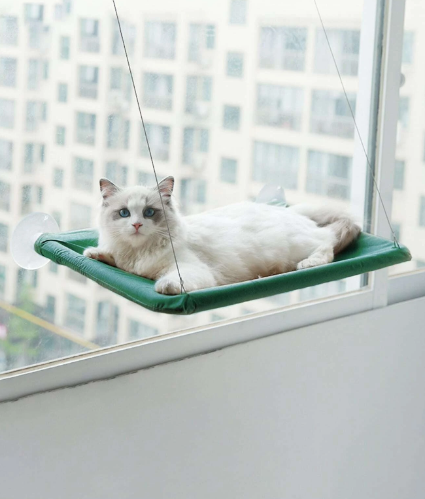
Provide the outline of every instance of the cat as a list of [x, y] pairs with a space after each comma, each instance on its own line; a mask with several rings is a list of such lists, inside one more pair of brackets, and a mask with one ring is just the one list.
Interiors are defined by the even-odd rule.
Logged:
[[[99, 221], [99, 246], [87, 248], [83, 255], [155, 281], [155, 289], [158, 293], [173, 295], [216, 286], [235, 283], [330, 263], [338, 253], [356, 239], [361, 230], [351, 217], [334, 208], [317, 208], [306, 205], [295, 205], [287, 208], [252, 202], [244, 202], [225, 206], [192, 216], [181, 216], [173, 199], [174, 178], [169, 176], [154, 187], [137, 186], [126, 188], [120, 188], [107, 179], [100, 179], [100, 188], [103, 199]], [[167, 220], [184, 286], [179, 278], [167, 227]]]

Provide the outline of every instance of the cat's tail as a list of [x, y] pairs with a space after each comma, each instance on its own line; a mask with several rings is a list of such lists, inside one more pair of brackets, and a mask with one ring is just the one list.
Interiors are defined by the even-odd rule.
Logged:
[[341, 252], [359, 236], [361, 229], [355, 222], [354, 218], [349, 214], [338, 208], [334, 207], [319, 207], [311, 205], [301, 204], [290, 207], [299, 214], [306, 216], [315, 222], [320, 227], [328, 227], [336, 234], [336, 242], [334, 248], [334, 254]]

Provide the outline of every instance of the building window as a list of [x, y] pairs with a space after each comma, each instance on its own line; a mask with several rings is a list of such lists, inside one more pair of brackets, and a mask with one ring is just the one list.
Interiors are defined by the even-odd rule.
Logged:
[[399, 115], [398, 119], [401, 126], [404, 129], [408, 128], [409, 122], [409, 97], [404, 96], [399, 98]]
[[285, 189], [296, 189], [298, 182], [299, 156], [299, 149], [295, 147], [265, 142], [254, 142], [252, 180], [263, 183], [270, 183], [281, 186]]
[[0, 297], [3, 298], [4, 298], [6, 289], [6, 268], [4, 265], [0, 265]]
[[[125, 42], [126, 48], [129, 55], [133, 55], [135, 46], [136, 32], [136, 27], [124, 21], [121, 21], [121, 28]], [[117, 24], [114, 18], [113, 23], [112, 50], [112, 54], [121, 56], [125, 55], [121, 38], [120, 32]]]
[[97, 314], [96, 335], [95, 341], [101, 346], [116, 344], [118, 339], [119, 311], [119, 307], [106, 301], [98, 302]]
[[10, 129], [14, 128], [15, 116], [15, 104], [14, 100], [0, 98], [0, 127]]
[[395, 237], [397, 241], [400, 241], [401, 239], [401, 224], [399, 223], [392, 222], [392, 229], [393, 227]]
[[82, 334], [84, 331], [85, 323], [86, 305], [85, 300], [73, 295], [68, 293], [66, 296], [66, 300], [67, 306], [66, 305], [65, 325], [71, 329], [77, 332]]
[[169, 75], [154, 73], [144, 73], [144, 103], [146, 107], [167, 110], [171, 110], [172, 106], [173, 80], [173, 76]]
[[223, 115], [223, 128], [231, 130], [239, 130], [240, 122], [240, 107], [234, 106], [225, 105]]
[[26, 107], [26, 131], [36, 131], [40, 123], [47, 121], [47, 103], [38, 101], [28, 101]]
[[56, 144], [63, 146], [65, 145], [65, 141], [66, 129], [64, 126], [56, 126]]
[[107, 147], [113, 149], [128, 149], [129, 145], [130, 121], [126, 119], [119, 115], [110, 115], [107, 119]]
[[85, 159], [77, 157], [74, 160], [74, 188], [80, 190], [91, 191], [93, 187], [94, 164], [92, 160]]
[[26, 3], [24, 6], [25, 10], [24, 11], [24, 16], [25, 20], [27, 23], [32, 22], [43, 22], [44, 7], [42, 4]]
[[421, 196], [420, 199], [420, 207], [419, 220], [419, 224], [421, 227], [425, 227], [425, 196]]
[[[164, 161], [168, 161], [169, 157], [170, 135], [170, 127], [155, 124], [145, 123], [146, 130], [152, 154], [155, 159]], [[145, 135], [141, 125], [140, 135], [141, 139], [140, 146], [140, 154], [145, 157], [149, 157], [149, 152], [147, 147]]]
[[202, 205], [206, 203], [206, 181], [198, 179], [181, 179], [181, 204], [183, 211], [189, 211], [193, 206], [196, 210], [196, 205]]
[[351, 176], [351, 167], [352, 161], [351, 157], [310, 150], [308, 156], [306, 191], [328, 197], [342, 199], [349, 199], [350, 194]]
[[128, 103], [130, 102], [133, 89], [132, 85], [131, 78], [128, 72], [119, 67], [111, 68], [110, 77], [110, 90], [115, 91], [115, 92], [119, 91], [119, 96], [120, 100], [124, 100]]
[[99, 52], [100, 48], [99, 27], [99, 21], [92, 19], [80, 19], [80, 50], [83, 52]]
[[230, 5], [230, 24], [243, 25], [246, 23], [247, 4], [247, 0], [231, 0]]
[[96, 115], [94, 114], [80, 112], [76, 112], [76, 142], [89, 145], [95, 145], [96, 120]]
[[70, 57], [70, 37], [66, 36], [61, 36], [60, 39], [60, 54], [59, 54], [61, 59], [68, 60]]
[[187, 76], [186, 97], [186, 102], [185, 111], [200, 118], [205, 118], [209, 115], [210, 107], [209, 103], [212, 98], [212, 78], [208, 76]]
[[286, 70], [291, 71], [303, 71], [305, 67], [305, 59], [307, 36], [307, 29], [297, 27], [275, 26], [262, 27], [260, 31], [259, 54], [259, 65], [261, 68]]
[[414, 51], [414, 46], [415, 36], [413, 32], [405, 31], [403, 41], [402, 64], [405, 64], [403, 65], [411, 64], [413, 63]]
[[0, 45], [7, 46], [16, 46], [18, 42], [18, 18], [9, 16], [0, 16]]
[[3, 252], [7, 252], [8, 238], [8, 226], [2, 223], [0, 223], [0, 251]]
[[150, 21], [145, 23], [145, 41], [144, 54], [146, 58], [175, 59], [176, 24], [172, 23], [169, 23]]
[[57, 211], [53, 211], [52, 214], [53, 217], [57, 223], [59, 227], [60, 228], [62, 224], [62, 217], [61, 213]]
[[59, 83], [58, 86], [58, 102], [62, 102], [66, 103], [67, 101], [68, 88], [67, 84], [63, 83]]
[[203, 169], [206, 165], [208, 149], [209, 149], [209, 133], [208, 129], [200, 128], [185, 128], [183, 136], [183, 163], [190, 165], [197, 169]]
[[405, 161], [396, 160], [395, 162], [394, 183], [394, 189], [399, 190], [403, 190], [404, 186], [405, 165]]
[[192, 62], [196, 62], [207, 68], [211, 63], [211, 50], [214, 49], [215, 43], [215, 26], [210, 24], [190, 24], [189, 29], [189, 41], [188, 60]]
[[56, 306], [56, 297], [55, 297], [51, 295], [47, 295], [46, 300], [46, 304], [44, 312], [46, 316], [46, 318], [52, 322], [54, 322], [55, 318]]
[[63, 188], [64, 170], [61, 168], [54, 168], [53, 175], [53, 185], [58, 188]]
[[[327, 35], [339, 70], [342, 75], [356, 76], [358, 71], [359, 48], [360, 40], [360, 31], [354, 30], [327, 29]], [[325, 74], [334, 73], [335, 69], [335, 64], [331, 55], [326, 37], [322, 29], [318, 28], [316, 31], [316, 39], [314, 63], [314, 68], [315, 72]]]
[[128, 337], [129, 341], [147, 338], [158, 335], [160, 331], [156, 328], [138, 321], [130, 319], [128, 323]]
[[98, 88], [98, 68], [94, 66], [79, 66], [79, 96], [81, 97], [95, 99], [97, 98]]
[[38, 89], [41, 78], [41, 65], [40, 65], [38, 60], [34, 59], [30, 59], [28, 62], [28, 71], [27, 88], [30, 90], [34, 90]]
[[49, 272], [53, 273], [54, 274], [58, 274], [59, 266], [58, 264], [52, 261], [50, 261], [49, 266]]
[[12, 87], [16, 87], [16, 80], [17, 60], [14, 58], [4, 57], [0, 57], [0, 86]]
[[11, 210], [10, 209], [10, 204], [11, 188], [10, 184], [6, 183], [7, 182], [0, 181], [0, 210], [7, 211]]
[[259, 84], [257, 96], [257, 111], [256, 120], [258, 125], [265, 125], [278, 127], [295, 130], [300, 130], [301, 124], [303, 105], [303, 89], [294, 87], [284, 87], [279, 85]]
[[[354, 134], [354, 126], [352, 116], [343, 92], [322, 90], [314, 90], [312, 94], [312, 105], [311, 112], [310, 131], [314, 133], [330, 135], [346, 138], [353, 138]], [[354, 94], [348, 94], [348, 98], [350, 102], [351, 108], [355, 115], [356, 98]]]
[[31, 185], [23, 185], [21, 193], [21, 213], [24, 215], [33, 211], [38, 208], [42, 204], [43, 200], [43, 189], [41, 186]]
[[[141, 185], [151, 187], [156, 186], [156, 179], [154, 174], [141, 171], [139, 171], [138, 174], [138, 184]], [[158, 175], [158, 182], [159, 180], [165, 177], [162, 175]]]
[[226, 72], [227, 76], [241, 78], [243, 75], [243, 54], [230, 52], [227, 55], [227, 68]]
[[121, 164], [117, 161], [110, 161], [106, 163], [105, 174], [106, 178], [110, 180], [115, 184], [121, 186], [126, 186], [128, 182], [128, 167]]
[[24, 145], [24, 173], [32, 173], [36, 167], [44, 163], [45, 159], [45, 148], [44, 144], [28, 143]]
[[221, 158], [220, 181], [228, 183], [233, 183], [233, 184], [237, 182], [237, 160], [228, 158]]
[[13, 142], [0, 138], [0, 170], [5, 170], [9, 171], [12, 169], [13, 155]]
[[89, 227], [91, 223], [91, 208], [88, 206], [73, 202], [72, 202], [70, 206], [70, 212], [69, 210], [70, 218], [70, 230], [74, 230]]

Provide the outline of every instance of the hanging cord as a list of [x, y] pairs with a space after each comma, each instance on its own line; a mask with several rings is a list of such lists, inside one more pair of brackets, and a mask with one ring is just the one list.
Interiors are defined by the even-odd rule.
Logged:
[[155, 178], [160, 198], [168, 233], [174, 258], [180, 282], [181, 288], [181, 292], [187, 293], [184, 287], [184, 282], [181, 275], [172, 238], [165, 208], [162, 196], [160, 189], [157, 175], [151, 150], [145, 125], [137, 92], [133, 75], [127, 51], [121, 27], [121, 25], [115, 2], [115, 0], [112, 0], [123, 46], [125, 54], [135, 96], [137, 103], [141, 121], [143, 128], [144, 133]]
[[326, 40], [339, 78], [354, 124], [357, 132], [358, 137], [365, 155], [372, 179], [385, 215], [387, 221], [391, 231], [394, 243], [399, 249], [400, 246], [394, 230], [391, 223], [379, 189], [373, 169], [370, 161], [358, 127], [357, 123], [355, 119], [354, 113], [347, 94], [339, 69], [329, 40], [328, 35], [321, 16], [316, 0], [313, 0], [319, 17]]

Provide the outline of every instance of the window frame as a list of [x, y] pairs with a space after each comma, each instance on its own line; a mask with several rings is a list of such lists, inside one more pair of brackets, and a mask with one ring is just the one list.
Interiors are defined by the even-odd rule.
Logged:
[[[272, 310], [191, 329], [168, 333], [157, 337], [139, 340], [0, 374], [0, 401], [11, 400], [36, 393], [113, 377], [122, 374], [151, 367], [156, 365], [210, 352], [229, 346], [319, 323], [383, 307], [392, 304], [425, 296], [425, 270], [419, 270], [389, 278], [387, 268], [371, 273], [367, 285], [356, 291], [350, 291], [336, 296]], [[367, 82], [359, 87], [356, 120], [363, 138], [370, 137], [368, 144], [370, 156], [376, 165], [376, 180], [388, 213], [391, 213], [395, 164], [395, 141], [397, 130], [399, 95], [399, 81], [403, 44], [405, 0], [369, 0], [364, 3], [359, 60], [359, 82]], [[360, 215], [369, 210], [373, 213], [371, 233], [387, 238], [391, 236], [384, 212], [378, 197], [367, 192], [364, 185], [367, 166], [363, 153], [359, 153], [361, 145], [356, 137], [356, 153], [353, 159], [353, 170], [358, 169], [363, 182], [353, 182], [352, 199]], [[376, 48], [371, 53], [370, 48], [372, 44]], [[371, 196], [371, 204], [366, 203]], [[382, 42], [382, 54], [379, 48]]]

